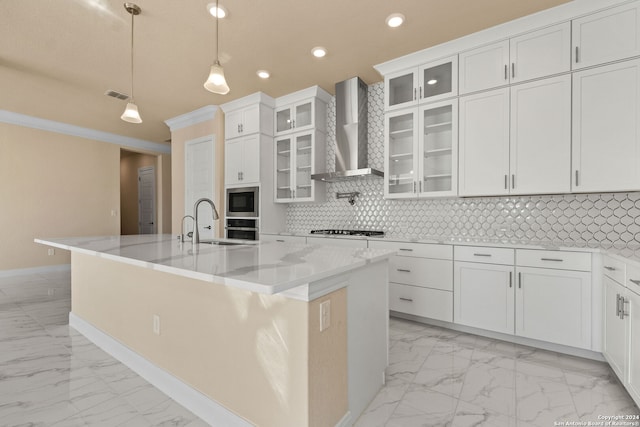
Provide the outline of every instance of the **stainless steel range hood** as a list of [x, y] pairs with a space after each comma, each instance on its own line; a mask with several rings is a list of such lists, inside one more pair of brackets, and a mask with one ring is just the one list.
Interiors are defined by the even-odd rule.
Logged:
[[355, 77], [336, 84], [335, 88], [336, 108], [336, 149], [335, 172], [331, 172], [311, 175], [312, 179], [332, 182], [377, 176], [382, 177], [384, 172], [368, 167], [368, 118], [367, 86], [360, 78]]

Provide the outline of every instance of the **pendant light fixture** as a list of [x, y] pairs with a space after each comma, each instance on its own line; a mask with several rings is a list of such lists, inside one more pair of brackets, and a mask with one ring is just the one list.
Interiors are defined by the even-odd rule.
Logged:
[[133, 80], [134, 70], [134, 16], [141, 13], [141, 8], [133, 3], [124, 3], [124, 6], [127, 12], [131, 14], [131, 95], [124, 112], [121, 117], [122, 120], [132, 123], [142, 123], [142, 120], [138, 111], [138, 108], [134, 100]]
[[[204, 84], [205, 89], [214, 93], [224, 95], [229, 93], [230, 89], [227, 83], [224, 75], [224, 71], [219, 61], [218, 55], [219, 43], [219, 14], [217, 13], [215, 18], [216, 22], [216, 43], [215, 60], [210, 69], [210, 73]], [[218, 0], [216, 0], [216, 10], [220, 10], [218, 7]]]

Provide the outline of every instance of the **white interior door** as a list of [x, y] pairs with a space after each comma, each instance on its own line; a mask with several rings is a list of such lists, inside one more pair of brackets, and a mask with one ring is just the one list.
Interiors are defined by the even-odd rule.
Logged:
[[153, 166], [138, 168], [138, 216], [139, 234], [155, 234], [157, 229], [156, 218], [156, 201], [155, 169]]
[[[208, 198], [215, 202], [216, 198], [215, 189], [215, 176], [214, 172], [215, 158], [215, 135], [211, 135], [204, 137], [188, 141], [185, 146], [185, 215], [195, 216], [194, 207], [194, 203], [201, 198]], [[209, 204], [201, 204], [199, 211], [199, 234], [201, 239], [210, 239], [214, 237], [215, 231], [215, 226], [210, 209]], [[185, 235], [188, 231], [192, 231], [190, 222], [185, 222]]]

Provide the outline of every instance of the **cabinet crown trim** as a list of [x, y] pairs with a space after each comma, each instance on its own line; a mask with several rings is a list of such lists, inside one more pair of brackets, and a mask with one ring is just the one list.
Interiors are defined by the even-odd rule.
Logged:
[[288, 104], [294, 103], [304, 99], [313, 98], [317, 98], [326, 103], [326, 104], [330, 103], [333, 96], [319, 86], [313, 86], [308, 88], [301, 90], [276, 98], [275, 102], [275, 106], [278, 107], [284, 106]]
[[252, 94], [236, 100], [220, 105], [220, 106], [225, 113], [253, 105], [257, 104], [261, 104], [270, 108], [275, 108], [275, 100], [271, 97], [262, 92], [257, 92]]

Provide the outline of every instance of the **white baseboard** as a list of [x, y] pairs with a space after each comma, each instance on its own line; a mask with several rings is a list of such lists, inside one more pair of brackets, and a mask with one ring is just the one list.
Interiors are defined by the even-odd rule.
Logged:
[[8, 270], [0, 270], [0, 278], [6, 277], [26, 275], [35, 274], [39, 274], [51, 272], [57, 272], [70, 271], [70, 264], [59, 264], [61, 265], [56, 265], [36, 267]]
[[353, 420], [351, 419], [351, 415], [350, 411], [347, 411], [347, 412], [343, 417], [336, 425], [335, 427], [352, 427], [353, 425]]
[[[131, 369], [154, 386], [212, 426], [239, 427], [254, 427], [251, 423], [235, 414], [174, 376], [150, 362], [118, 341], [71, 312], [69, 316], [69, 325], [103, 350]], [[343, 426], [351, 426], [350, 423]]]

